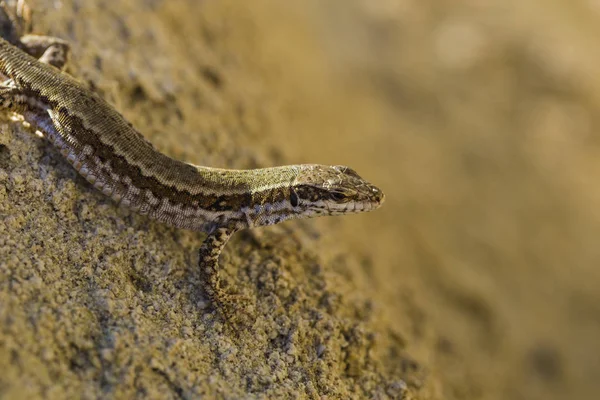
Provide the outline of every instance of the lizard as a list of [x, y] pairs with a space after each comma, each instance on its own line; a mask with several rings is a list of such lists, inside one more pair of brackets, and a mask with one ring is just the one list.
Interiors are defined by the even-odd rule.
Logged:
[[54, 145], [69, 164], [95, 188], [122, 206], [171, 226], [205, 232], [207, 236], [199, 250], [198, 262], [202, 277], [202, 289], [210, 302], [222, 311], [233, 304], [235, 296], [221, 288], [219, 274], [219, 256], [232, 235], [241, 230], [277, 224], [285, 220], [371, 211], [382, 205], [386, 197], [379, 188], [365, 180], [349, 167], [336, 165], [304, 164], [242, 170], [199, 166], [174, 159], [160, 152], [148, 141], [108, 102], [64, 71], [70, 48], [66, 41], [52, 37], [31, 34], [31, 12], [24, 0], [19, 0], [12, 8], [0, 2], [0, 72], [6, 79], [0, 86], [0, 108], [20, 115]]

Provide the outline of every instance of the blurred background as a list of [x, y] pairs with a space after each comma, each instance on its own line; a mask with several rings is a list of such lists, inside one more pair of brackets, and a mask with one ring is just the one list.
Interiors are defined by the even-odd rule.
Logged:
[[596, 243], [600, 234], [600, 150], [598, 137], [600, 90], [600, 1], [484, 1], [344, 0], [289, 2], [265, 1], [254, 3], [241, 13], [257, 27], [255, 62], [267, 71], [268, 92], [280, 97], [281, 107], [272, 118], [286, 128], [274, 139], [275, 147], [283, 149], [287, 161], [349, 164], [383, 189], [388, 198], [383, 208], [371, 214], [331, 221], [317, 221], [320, 225], [339, 224], [332, 242], [350, 242], [349, 247], [367, 259], [364, 276], [373, 290], [373, 299], [410, 354], [424, 367], [428, 382], [438, 382], [436, 397], [448, 399], [592, 399], [600, 397], [600, 246]]

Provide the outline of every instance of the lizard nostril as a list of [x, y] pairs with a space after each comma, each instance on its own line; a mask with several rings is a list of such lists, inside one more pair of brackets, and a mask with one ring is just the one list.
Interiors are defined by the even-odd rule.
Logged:
[[372, 187], [371, 190], [374, 198], [378, 203], [382, 203], [384, 200], [385, 199], [385, 195], [383, 193], [380, 189], [376, 187]]

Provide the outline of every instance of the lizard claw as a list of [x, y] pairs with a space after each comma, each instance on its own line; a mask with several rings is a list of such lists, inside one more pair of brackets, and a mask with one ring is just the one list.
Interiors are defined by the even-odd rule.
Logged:
[[243, 328], [247, 327], [252, 325], [254, 319], [252, 302], [250, 297], [239, 294], [232, 294], [220, 292], [216, 298], [211, 296], [211, 302], [214, 308], [224, 321], [225, 325], [237, 335], [239, 335]]
[[25, 0], [18, 0], [15, 9], [15, 14], [17, 21], [20, 26], [21, 35], [29, 34], [32, 30], [32, 16], [33, 12]]

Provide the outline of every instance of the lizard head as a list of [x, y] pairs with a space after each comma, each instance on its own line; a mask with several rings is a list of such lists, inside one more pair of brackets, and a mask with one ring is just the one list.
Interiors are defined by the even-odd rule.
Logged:
[[362, 178], [351, 168], [344, 166], [302, 165], [296, 178], [290, 188], [290, 202], [294, 213], [298, 218], [302, 218], [323, 215], [337, 215], [370, 211], [378, 208], [384, 201], [385, 196], [382, 191]]

